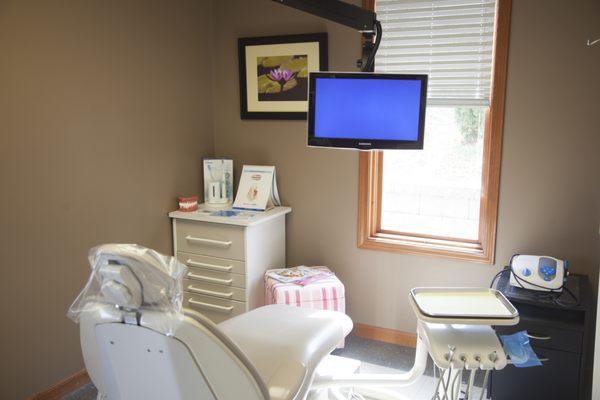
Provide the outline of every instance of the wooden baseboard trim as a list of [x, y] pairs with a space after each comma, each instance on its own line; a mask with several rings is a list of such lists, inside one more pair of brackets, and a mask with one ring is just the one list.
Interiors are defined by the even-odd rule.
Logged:
[[87, 371], [84, 369], [42, 391], [28, 398], [27, 400], [59, 400], [66, 395], [86, 384], [90, 381]]
[[417, 338], [416, 334], [387, 328], [383, 328], [359, 323], [355, 323], [354, 328], [352, 333], [356, 336], [363, 338], [409, 347], [416, 347], [416, 342]]

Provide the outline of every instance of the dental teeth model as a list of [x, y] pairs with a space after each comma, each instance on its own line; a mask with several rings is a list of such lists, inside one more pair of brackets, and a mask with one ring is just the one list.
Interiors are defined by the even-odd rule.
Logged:
[[198, 196], [191, 196], [189, 197], [180, 197], [178, 198], [179, 204], [179, 211], [189, 212], [198, 210]]

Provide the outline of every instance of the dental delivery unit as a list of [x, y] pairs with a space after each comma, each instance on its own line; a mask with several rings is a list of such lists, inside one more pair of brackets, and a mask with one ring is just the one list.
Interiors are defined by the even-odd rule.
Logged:
[[182, 283], [187, 267], [175, 259], [137, 245], [108, 244], [91, 249], [89, 259], [93, 271], [86, 285], [69, 310], [68, 316], [79, 323], [82, 349], [88, 373], [99, 392], [98, 400], [173, 399], [247, 400], [364, 399], [398, 400], [407, 398], [390, 389], [413, 384], [424, 372], [429, 354], [440, 371], [433, 399], [459, 399], [463, 375], [468, 374], [466, 396], [471, 399], [476, 371], [483, 370], [485, 383], [491, 370], [504, 368], [509, 360], [491, 325], [517, 325], [519, 313], [499, 291], [485, 288], [415, 288], [409, 292], [409, 301], [418, 319], [415, 364], [409, 372], [398, 374], [355, 374], [358, 365], [343, 367], [343, 358], [328, 355], [352, 329], [352, 321], [345, 314], [334, 311], [304, 309], [285, 305], [263, 306], [216, 325], [195, 311], [182, 308]]

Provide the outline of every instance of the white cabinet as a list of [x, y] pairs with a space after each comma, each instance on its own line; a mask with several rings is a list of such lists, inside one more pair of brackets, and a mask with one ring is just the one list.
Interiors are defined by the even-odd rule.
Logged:
[[287, 207], [276, 207], [268, 211], [256, 214], [250, 218], [215, 217], [201, 211], [195, 212], [184, 212], [176, 211], [169, 214], [172, 219], [175, 256], [189, 268], [184, 281], [184, 306], [198, 311], [217, 323], [264, 304], [264, 273], [267, 269], [285, 267], [285, 215], [292, 210]]

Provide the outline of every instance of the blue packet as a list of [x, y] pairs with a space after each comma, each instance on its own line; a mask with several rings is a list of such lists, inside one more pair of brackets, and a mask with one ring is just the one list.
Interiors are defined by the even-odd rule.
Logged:
[[503, 343], [503, 347], [506, 353], [510, 358], [512, 362], [515, 366], [520, 368], [537, 366], [541, 366], [542, 364], [532, 348], [526, 331], [521, 331], [508, 335], [499, 335], [500, 339]]
[[232, 217], [237, 216], [241, 213], [239, 211], [229, 210], [221, 210], [213, 212], [209, 215], [213, 216], [224, 217]]

